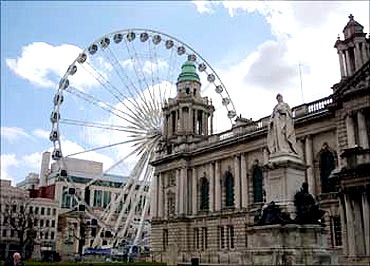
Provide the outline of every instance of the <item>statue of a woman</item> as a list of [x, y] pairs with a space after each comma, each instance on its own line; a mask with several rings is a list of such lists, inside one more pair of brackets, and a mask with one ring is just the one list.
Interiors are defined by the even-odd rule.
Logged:
[[283, 102], [283, 98], [281, 94], [278, 94], [276, 98], [278, 103], [274, 108], [269, 122], [268, 129], [267, 143], [270, 154], [279, 153], [292, 153], [297, 154], [295, 131], [294, 130], [292, 111], [287, 103]]

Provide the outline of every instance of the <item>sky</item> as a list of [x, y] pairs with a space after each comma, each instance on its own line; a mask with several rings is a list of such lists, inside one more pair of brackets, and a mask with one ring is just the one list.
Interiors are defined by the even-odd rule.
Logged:
[[[174, 37], [189, 45], [209, 63], [225, 85], [238, 115], [256, 120], [270, 114], [275, 102], [276, 93], [282, 93], [289, 106], [295, 106], [328, 96], [332, 93], [331, 86], [340, 81], [339, 62], [334, 44], [338, 36], [343, 39], [342, 31], [348, 20], [349, 14], [353, 14], [355, 19], [364, 26], [364, 32], [369, 32], [369, 1], [363, 1], [313, 1], [275, 1], [271, 2], [253, 1], [161, 1], [84, 2], [32, 1], [1, 1], [1, 178], [19, 182], [30, 172], [39, 172], [41, 155], [46, 150], [52, 151], [52, 144], [49, 140], [49, 133], [51, 129], [50, 114], [53, 109], [53, 100], [59, 80], [81, 51], [94, 41], [111, 32], [127, 29], [138, 28], [156, 30]], [[61, 131], [63, 153], [76, 152], [114, 142], [125, 136], [81, 128], [67, 128]], [[101, 110], [78, 103], [74, 97], [65, 94], [65, 105], [61, 113], [64, 118], [77, 116], [82, 120], [112, 122], [111, 117], [102, 114]], [[114, 152], [95, 152], [84, 154], [79, 157], [103, 162], [106, 169], [125, 153], [115, 148]], [[74, 80], [83, 91], [98, 96], [96, 80], [82, 74]], [[104, 70], [104, 77], [110, 79], [110, 72], [115, 72], [114, 66], [98, 57], [92, 63]], [[226, 129], [231, 125], [219, 118], [215, 121], [218, 131]], [[204, 86], [203, 96], [215, 97], [215, 93]], [[167, 58], [159, 63], [170, 69], [171, 60]], [[217, 106], [215, 101], [216, 110], [225, 111]], [[173, 75], [180, 71], [179, 65]], [[139, 54], [141, 48], [137, 46]]]

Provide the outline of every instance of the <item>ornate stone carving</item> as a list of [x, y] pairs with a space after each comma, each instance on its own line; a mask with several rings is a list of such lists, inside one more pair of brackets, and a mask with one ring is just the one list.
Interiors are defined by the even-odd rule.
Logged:
[[276, 98], [278, 103], [274, 108], [268, 126], [268, 130], [267, 143], [270, 154], [281, 153], [291, 153], [298, 154], [296, 144], [296, 140], [293, 122], [293, 117], [291, 109], [287, 103], [283, 102], [283, 98], [281, 94], [278, 94]]

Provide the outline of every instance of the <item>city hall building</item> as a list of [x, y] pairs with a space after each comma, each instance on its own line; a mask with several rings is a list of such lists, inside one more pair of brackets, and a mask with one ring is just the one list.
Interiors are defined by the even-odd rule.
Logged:
[[[177, 97], [169, 99], [164, 108], [164, 136], [161, 147], [152, 163], [156, 170], [151, 208], [152, 218], [151, 244], [153, 261], [167, 261], [170, 265], [188, 263], [194, 258], [199, 259], [201, 265], [214, 264], [222, 265], [275, 264], [280, 246], [262, 237], [258, 238], [253, 237], [256, 231], [260, 232], [264, 228], [255, 225], [256, 212], [269, 202], [271, 188], [281, 196], [289, 189], [299, 190], [302, 184], [292, 182], [273, 187], [268, 175], [269, 153], [267, 147], [267, 135], [270, 116], [254, 121], [239, 117], [231, 130], [217, 134], [212, 134], [212, 115], [214, 108], [207, 98], [201, 96], [201, 83], [194, 64], [186, 61], [177, 82]], [[313, 235], [313, 250], [323, 248], [334, 258], [328, 263], [368, 263], [370, 259], [370, 220], [369, 216], [370, 174], [370, 151], [369, 147], [370, 125], [370, 40], [363, 31], [363, 27], [351, 17], [344, 29], [344, 40], [338, 39], [335, 43], [339, 58], [341, 81], [332, 87], [333, 91], [331, 96], [292, 108], [298, 154], [302, 161], [302, 167], [282, 167], [282, 175], [290, 171], [293, 177], [296, 171], [302, 171], [304, 180], [308, 184], [310, 192], [326, 213], [322, 219], [324, 238]], [[289, 251], [292, 257], [281, 260], [287, 264], [308, 263], [295, 255], [298, 250], [299, 246]], [[263, 249], [266, 257], [255, 260], [253, 253], [257, 248], [260, 255]], [[301, 239], [298, 233], [294, 239]]]

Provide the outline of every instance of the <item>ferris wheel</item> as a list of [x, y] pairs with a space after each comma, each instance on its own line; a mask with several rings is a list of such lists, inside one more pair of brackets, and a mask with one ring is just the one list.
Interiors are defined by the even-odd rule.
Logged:
[[[124, 240], [134, 245], [143, 242], [143, 230], [150, 231], [149, 215], [151, 188], [150, 184], [155, 170], [149, 163], [154, 157], [156, 148], [162, 137], [162, 109], [167, 99], [176, 97], [176, 83], [183, 64], [188, 61], [196, 66], [202, 85], [202, 95], [210, 97], [215, 108], [214, 116], [216, 132], [218, 124], [230, 123], [236, 115], [235, 107], [226, 88], [217, 74], [204, 58], [188, 45], [174, 37], [161, 32], [147, 29], [128, 29], [107, 34], [93, 42], [77, 56], [61, 79], [54, 98], [54, 105], [50, 119], [53, 126], [49, 137], [55, 147], [51, 158], [58, 163], [68, 187], [73, 187], [73, 183], [68, 174], [68, 158], [80, 158], [104, 161], [104, 175], [111, 174], [122, 178], [122, 185], [118, 194], [110, 200], [103, 212], [97, 214], [86, 202], [83, 196], [75, 195], [76, 201], [86, 207], [86, 213], [97, 221], [100, 229], [94, 241], [94, 246], [101, 245], [100, 236], [103, 231], [110, 231], [113, 236], [110, 244], [116, 245]], [[103, 177], [95, 177], [84, 186], [87, 188]], [[71, 143], [78, 143], [80, 151], [70, 149]]]

